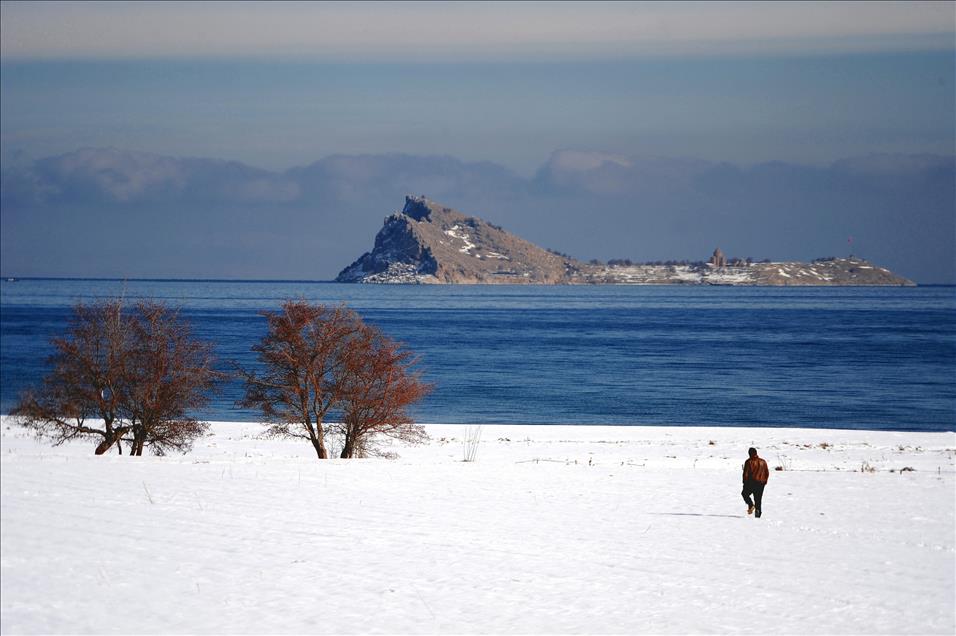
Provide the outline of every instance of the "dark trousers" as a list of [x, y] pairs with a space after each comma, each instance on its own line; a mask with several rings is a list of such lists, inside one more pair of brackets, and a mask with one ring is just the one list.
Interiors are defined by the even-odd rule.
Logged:
[[[762, 495], [766, 484], [751, 480], [744, 482], [742, 493], [741, 493], [745, 502], [750, 506], [754, 506], [757, 512], [760, 513], [762, 509]], [[753, 500], [751, 500], [751, 495], [753, 495]]]

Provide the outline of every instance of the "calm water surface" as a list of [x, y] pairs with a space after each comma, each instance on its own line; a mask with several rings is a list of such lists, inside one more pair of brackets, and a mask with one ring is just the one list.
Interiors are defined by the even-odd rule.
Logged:
[[[727, 287], [373, 286], [299, 282], [26, 280], [0, 281], [0, 410], [8, 413], [20, 391], [43, 378], [50, 337], [63, 331], [75, 302], [123, 295], [126, 299], [153, 298], [181, 308], [198, 336], [215, 342], [220, 359], [255, 365], [250, 346], [266, 332], [261, 310], [275, 310], [288, 297], [323, 303], [344, 303], [421, 355], [425, 376], [438, 387], [414, 412], [419, 421], [451, 423], [525, 423], [827, 427], [910, 430], [956, 430], [956, 288], [759, 288]], [[233, 383], [203, 416], [223, 420], [254, 420], [257, 414], [233, 406], [242, 389]]]

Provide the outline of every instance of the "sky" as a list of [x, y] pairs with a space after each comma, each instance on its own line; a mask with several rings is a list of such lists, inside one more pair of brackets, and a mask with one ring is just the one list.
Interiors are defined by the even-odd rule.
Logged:
[[[729, 164], [744, 169], [775, 162], [825, 169], [840, 160], [876, 154], [952, 156], [956, 145], [956, 5], [947, 2], [811, 3], [116, 3], [1, 2], [0, 13], [0, 153], [5, 173], [86, 148], [229, 160], [278, 173], [338, 155], [446, 156], [465, 162], [491, 162], [528, 181], [541, 174], [556, 151], [574, 151], [632, 158], [679, 158]], [[951, 265], [940, 263], [940, 279], [950, 276]]]
[[628, 153], [690, 156], [745, 163], [775, 160], [822, 162], [865, 152], [953, 152], [954, 9], [951, 3], [685, 3], [381, 3], [2, 3], [2, 144], [36, 158], [89, 146], [114, 146], [169, 154], [225, 157], [273, 169], [284, 169], [332, 154], [399, 152], [452, 155], [463, 159], [494, 161], [531, 174], [556, 149], [569, 147]]

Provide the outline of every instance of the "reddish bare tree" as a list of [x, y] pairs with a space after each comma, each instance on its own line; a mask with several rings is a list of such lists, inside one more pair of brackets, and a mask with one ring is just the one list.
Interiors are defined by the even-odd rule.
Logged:
[[178, 312], [154, 302], [142, 302], [137, 305], [136, 320], [131, 324], [132, 347], [127, 356], [126, 371], [127, 382], [122, 404], [131, 424], [133, 439], [130, 453], [141, 456], [145, 445], [155, 454], [162, 455], [169, 451], [185, 452], [191, 449], [193, 440], [203, 435], [209, 425], [191, 415], [208, 404], [210, 393], [216, 390], [221, 376], [214, 368], [213, 345], [193, 338], [188, 324], [179, 318]]
[[356, 313], [343, 307], [332, 308], [291, 300], [284, 303], [281, 312], [262, 312], [268, 322], [268, 334], [252, 348], [258, 355], [264, 370], [260, 373], [247, 370], [240, 371], [246, 382], [246, 394], [240, 405], [259, 409], [270, 424], [269, 433], [276, 436], [307, 439], [312, 444], [319, 459], [326, 459], [329, 455], [325, 440], [325, 418], [341, 400], [344, 387], [343, 376], [349, 345], [359, 333], [362, 321]]
[[344, 441], [340, 458], [362, 457], [377, 453], [374, 443], [376, 438], [388, 437], [411, 443], [420, 443], [428, 438], [424, 428], [416, 424], [406, 408], [420, 401], [432, 390], [432, 386], [423, 382], [419, 373], [413, 370], [418, 361], [416, 357], [373, 327], [364, 324], [358, 336], [352, 341], [346, 361], [345, 388], [342, 399], [340, 432]]
[[131, 441], [130, 455], [140, 455], [146, 445], [159, 455], [170, 449], [188, 450], [193, 439], [204, 432], [207, 426], [188, 415], [187, 410], [201, 408], [208, 401], [207, 393], [214, 388], [220, 375], [212, 369], [211, 345], [191, 340], [188, 325], [178, 319], [178, 315], [155, 303], [141, 303], [131, 312], [126, 311], [121, 300], [111, 300], [89, 305], [77, 304], [66, 337], [53, 339], [54, 353], [48, 360], [52, 368], [39, 389], [25, 393], [12, 413], [39, 437], [50, 439], [55, 446], [80, 437], [102, 438], [94, 453], [103, 454], [115, 445], [122, 455], [122, 440]]
[[[55, 446], [80, 437], [102, 437], [95, 454], [104, 454], [115, 444], [122, 454], [121, 439], [131, 429], [120, 413], [119, 397], [124, 383], [126, 353], [130, 347], [128, 319], [124, 319], [122, 304], [118, 301], [105, 301], [92, 305], [76, 304], [66, 337], [52, 339], [54, 352], [47, 361], [53, 370], [44, 378], [41, 388], [25, 392], [11, 413], [39, 437], [50, 439]], [[96, 418], [102, 421], [102, 427], [97, 426]]]
[[[369, 451], [372, 438], [380, 434], [412, 442], [423, 440], [425, 431], [406, 414], [406, 407], [422, 398], [430, 390], [411, 369], [413, 357], [374, 328], [365, 324], [357, 313], [344, 307], [330, 308], [301, 301], [287, 301], [280, 312], [263, 312], [268, 321], [268, 334], [252, 349], [259, 354], [262, 372], [240, 370], [246, 381], [246, 394], [240, 405], [259, 409], [270, 424], [268, 431], [271, 435], [309, 440], [320, 460], [331, 456], [325, 437], [340, 434], [343, 440], [342, 458], [361, 456]], [[334, 413], [342, 421], [329, 425], [326, 420]]]

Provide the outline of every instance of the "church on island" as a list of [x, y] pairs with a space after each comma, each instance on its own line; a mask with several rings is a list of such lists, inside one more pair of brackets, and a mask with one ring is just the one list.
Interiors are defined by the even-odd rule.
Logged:
[[713, 254], [708, 262], [712, 266], [716, 268], [722, 268], [727, 266], [727, 261], [726, 257], [720, 249], [719, 247], [714, 250]]

